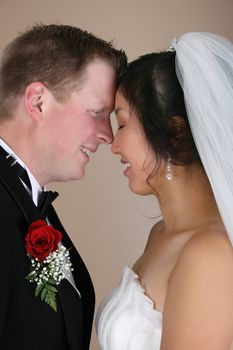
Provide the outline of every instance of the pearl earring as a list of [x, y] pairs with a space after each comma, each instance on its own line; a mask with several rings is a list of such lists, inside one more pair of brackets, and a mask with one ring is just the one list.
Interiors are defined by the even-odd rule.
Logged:
[[168, 155], [167, 164], [167, 168], [166, 179], [169, 181], [173, 179], [173, 174], [172, 170], [171, 159], [170, 155]]

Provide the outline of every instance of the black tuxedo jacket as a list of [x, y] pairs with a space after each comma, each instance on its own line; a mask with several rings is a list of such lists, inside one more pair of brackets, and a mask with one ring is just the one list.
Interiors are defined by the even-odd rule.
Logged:
[[62, 280], [58, 287], [57, 304], [57, 313], [35, 294], [36, 284], [28, 282], [25, 278], [29, 271], [31, 263], [25, 248], [25, 237], [28, 227], [32, 222], [41, 218], [40, 213], [22, 184], [4, 158], [0, 155], [0, 275], [0, 350], [85, 350], [89, 349], [95, 299], [93, 286], [87, 270], [81, 258], [60, 222], [52, 206], [49, 210], [48, 219], [55, 228], [61, 231], [63, 236], [62, 241], [65, 247], [70, 248], [70, 257], [74, 269], [73, 274], [76, 285], [81, 294], [81, 299], [67, 279]]

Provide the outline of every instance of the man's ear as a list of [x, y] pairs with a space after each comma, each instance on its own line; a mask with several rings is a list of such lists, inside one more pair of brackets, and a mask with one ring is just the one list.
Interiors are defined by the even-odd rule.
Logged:
[[43, 112], [45, 100], [45, 96], [46, 88], [41, 82], [32, 82], [26, 87], [24, 95], [24, 103], [25, 109], [28, 115], [32, 117], [35, 121], [40, 121], [42, 116], [43, 116]]

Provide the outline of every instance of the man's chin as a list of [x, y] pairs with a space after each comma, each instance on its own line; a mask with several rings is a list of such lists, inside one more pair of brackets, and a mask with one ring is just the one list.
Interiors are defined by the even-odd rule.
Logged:
[[75, 181], [82, 180], [84, 178], [85, 174], [85, 169], [80, 169], [78, 173], [74, 174], [73, 175], [68, 181]]
[[82, 173], [81, 170], [78, 174], [77, 172], [69, 175], [68, 174], [64, 174], [64, 176], [58, 176], [51, 181], [49, 182], [68, 182], [81, 180], [83, 179], [85, 175], [85, 171], [83, 169]]

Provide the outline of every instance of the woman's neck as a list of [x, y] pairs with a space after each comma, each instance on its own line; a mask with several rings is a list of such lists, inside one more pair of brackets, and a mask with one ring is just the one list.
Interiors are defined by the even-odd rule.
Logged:
[[188, 167], [176, 167], [175, 175], [173, 179], [165, 182], [158, 194], [158, 199], [166, 230], [169, 232], [183, 232], [205, 224], [216, 222], [222, 223], [212, 190], [207, 177], [203, 170], [199, 167], [195, 166]]

